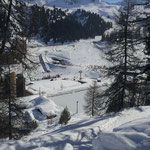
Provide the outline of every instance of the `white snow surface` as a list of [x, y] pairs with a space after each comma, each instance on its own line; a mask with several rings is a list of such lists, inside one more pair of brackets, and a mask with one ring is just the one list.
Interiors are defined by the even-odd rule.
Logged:
[[23, 104], [25, 105], [27, 109], [26, 108], [25, 114], [27, 118], [27, 119], [32, 120], [40, 121], [48, 119], [47, 118], [47, 116], [59, 114], [60, 113], [62, 109], [61, 106], [56, 105], [53, 101], [42, 96], [38, 96], [34, 95], [34, 96], [25, 97], [21, 99]]
[[[150, 126], [149, 128], [150, 120], [150, 107], [143, 107], [128, 109], [116, 114], [112, 114], [93, 118], [84, 114], [83, 105], [84, 107], [84, 97], [87, 89], [92, 82], [98, 78], [102, 81], [97, 84], [100, 86], [100, 91], [104, 84], [110, 82], [104, 78], [101, 68], [103, 66], [111, 65], [105, 59], [104, 51], [107, 50], [104, 43], [100, 41], [101, 37], [95, 37], [95, 39], [81, 40], [80, 41], [71, 43], [46, 46], [42, 44], [36, 44], [36, 41], [30, 41], [35, 43], [34, 47], [29, 47], [30, 52], [36, 56], [38, 61], [40, 53], [41, 54], [45, 64], [50, 72], [45, 71], [42, 63], [40, 63], [35, 72], [32, 72], [32, 76], [33, 80], [30, 84], [26, 85], [27, 90], [33, 93], [34, 95], [22, 99], [26, 106], [26, 116], [31, 120], [36, 120], [40, 126], [29, 135], [24, 137], [20, 140], [16, 141], [0, 140], [0, 150], [49, 150], [114, 150], [149, 150], [150, 144]], [[58, 123], [61, 112], [66, 105], [71, 113], [71, 119], [67, 125], [63, 126], [59, 125]], [[68, 64], [56, 64], [52, 62], [55, 60], [64, 60]], [[58, 116], [51, 120], [46, 120], [48, 115], [49, 116], [54, 114]], [[51, 76], [51, 79], [41, 79], [47, 76]], [[82, 79], [80, 79], [79, 71], [82, 71]], [[58, 74], [60, 74], [60, 78], [52, 78]], [[78, 105], [78, 114], [77, 111], [77, 103]]]
[[[100, 67], [105, 65], [110, 65], [105, 59], [104, 51], [106, 50], [105, 43], [99, 42], [102, 37], [96, 37], [95, 39], [81, 40], [78, 42], [70, 43], [63, 45], [55, 45], [47, 46], [41, 45], [37, 47], [30, 47], [30, 52], [38, 57], [41, 54], [46, 65], [50, 72], [47, 73], [44, 69], [43, 64], [39, 64], [36, 71], [31, 73], [34, 80], [29, 84], [25, 86], [35, 95], [23, 98], [22, 101], [26, 106], [25, 112], [28, 119], [37, 121], [39, 125], [38, 128], [31, 132], [30, 135], [24, 137], [20, 140], [16, 141], [0, 140], [0, 150], [149, 150], [150, 144], [150, 107], [140, 107], [128, 109], [116, 114], [112, 114], [99, 117], [94, 117], [86, 116], [83, 109], [84, 103], [84, 96], [88, 87], [97, 77], [102, 81], [97, 84], [102, 89], [104, 84], [110, 82], [104, 78], [102, 71]], [[71, 119], [67, 125], [63, 126], [59, 125], [58, 123], [61, 112], [66, 105], [71, 113]], [[67, 65], [53, 63], [54, 59], [63, 60], [67, 62]], [[57, 117], [53, 119], [47, 120], [47, 116], [51, 115], [57, 115]], [[42, 79], [43, 77], [51, 75], [53, 82], [49, 79]], [[80, 79], [79, 70], [82, 70], [82, 79]], [[60, 74], [60, 78], [53, 78], [56, 74]], [[77, 101], [78, 103], [78, 114], [77, 111]]]
[[122, 112], [115, 114], [106, 115], [102, 117], [98, 117], [92, 118], [87, 116], [82, 113], [72, 115], [71, 119], [67, 125], [63, 126], [60, 125], [55, 122], [51, 122], [53, 123], [48, 125], [46, 121], [39, 121], [39, 127], [36, 129], [29, 135], [17, 141], [0, 140], [0, 149], [3, 150], [62, 150], [149, 150], [150, 144], [150, 106], [144, 107], [140, 107], [123, 110]]
[[137, 119], [126, 123], [121, 125], [118, 127], [113, 129], [113, 132], [101, 132], [97, 138], [93, 140], [93, 149], [96, 150], [121, 150], [119, 149], [124, 150], [149, 150], [150, 148], [150, 124], [149, 117], [147, 118]]
[[[84, 98], [86, 92], [89, 86], [92, 82], [98, 78], [103, 81], [98, 83], [98, 86], [104, 86], [102, 85], [109, 81], [104, 79], [101, 67], [110, 65], [109, 64], [105, 57], [104, 51], [106, 50], [105, 43], [101, 42], [100, 43], [101, 37], [98, 36], [93, 39], [81, 40], [77, 42], [69, 43], [62, 45], [61, 44], [48, 46], [37, 44], [36, 40], [30, 42], [33, 43], [34, 47], [29, 47], [30, 53], [35, 55], [39, 62], [39, 55], [41, 55], [47, 68], [51, 72], [46, 72], [44, 67], [43, 67], [42, 63], [39, 63], [39, 66], [31, 73], [33, 81], [32, 82], [28, 81], [26, 87], [26, 89], [36, 95], [41, 95], [55, 102], [59, 106], [63, 107], [67, 106], [72, 114], [76, 113], [77, 109], [77, 101], [78, 103], [78, 112], [80, 113], [84, 112], [83, 107], [85, 103]], [[68, 63], [66, 65], [60, 64], [56, 64], [52, 61], [56, 61], [56, 59], [63, 60]], [[49, 79], [42, 79], [48, 76], [52, 77]], [[61, 76], [58, 78], [53, 78], [59, 74]], [[82, 71], [81, 76], [82, 79], [80, 79], [80, 71]]]
[[64, 80], [58, 79], [56, 81], [44, 80], [38, 81], [34, 81], [33, 84], [30, 85], [26, 88], [30, 91], [32, 91], [32, 93], [37, 94], [40, 92], [40, 89], [42, 93], [52, 94], [53, 92], [53, 94], [56, 93], [57, 90], [57, 94], [60, 90], [61, 92], [63, 91], [64, 93], [64, 89], [66, 90], [71, 88], [69, 87], [79, 87], [77, 86], [81, 85], [81, 83], [73, 81], [68, 80]]
[[[105, 57], [104, 52], [106, 48], [105, 43], [99, 42], [101, 43], [97, 43], [102, 39], [100, 38], [102, 37], [98, 36], [93, 39], [83, 40], [81, 40], [77, 42], [67, 43], [63, 45], [59, 44], [58, 45], [42, 46], [37, 45], [36, 46], [35, 41], [30, 41], [32, 42], [28, 44], [35, 44], [34, 48], [29, 48], [30, 53], [35, 55], [37, 59], [37, 62], [39, 62], [39, 55], [41, 55], [47, 69], [51, 73], [47, 73], [45, 67], [41, 64], [40, 63], [37, 69], [38, 70], [33, 71], [32, 74], [32, 78], [37, 80], [50, 75], [50, 76], [54, 76], [58, 74], [61, 76], [61, 79], [66, 78], [68, 78], [72, 80], [79, 80], [80, 77], [79, 72], [81, 69], [82, 73], [82, 78], [97, 78], [101, 76], [100, 70], [99, 67], [105, 66], [109, 65], [108, 61], [106, 61]], [[55, 64], [59, 61], [57, 60], [63, 60], [66, 65], [59, 64]], [[61, 81], [63, 82], [62, 84], [66, 81]], [[31, 89], [31, 86], [28, 87]], [[52, 84], [55, 82], [51, 82]]]
[[[104, 51], [107, 50], [106, 43], [100, 42], [101, 37], [95, 37], [94, 39], [82, 40], [77, 42], [67, 43], [63, 44], [65, 45], [49, 43], [49, 46], [45, 46], [43, 43], [33, 39], [28, 45], [29, 53], [35, 56], [36, 61], [40, 63], [39, 55], [41, 55], [45, 64], [39, 63], [37, 68], [31, 72], [32, 78], [32, 83], [28, 78], [26, 74], [27, 82], [26, 89], [35, 95], [23, 98], [22, 101], [26, 107], [25, 114], [28, 119], [37, 121], [39, 125], [38, 128], [31, 132], [30, 135], [24, 137], [20, 140], [15, 141], [13, 140], [0, 140], [0, 150], [150, 150], [150, 107], [141, 107], [126, 109], [119, 113], [115, 114], [111, 114], [99, 117], [91, 117], [84, 114], [83, 105], [84, 107], [84, 97], [87, 89], [92, 82], [98, 78], [102, 81], [97, 85], [103, 88], [103, 84], [110, 82], [104, 78], [101, 67], [110, 65], [105, 58]], [[68, 8], [70, 12], [74, 11], [79, 8], [99, 14], [106, 20], [113, 22], [114, 14], [119, 9], [118, 5], [109, 4], [101, 1], [102, 0], [95, 0], [95, 2], [91, 2], [91, 0], [83, 0], [78, 3], [72, 4], [66, 3], [62, 0], [37, 0], [33, 2], [50, 7], [54, 6], [66, 9]], [[67, 125], [63, 126], [59, 125], [58, 123], [61, 112], [66, 105], [71, 113], [71, 119]], [[51, 115], [57, 115], [57, 117], [51, 120], [47, 120], [47, 116]], [[63, 60], [66, 64], [57, 64], [59, 60]], [[82, 79], [80, 79], [79, 71], [82, 71]], [[51, 79], [42, 79], [50, 75]], [[18, 73], [21, 69], [16, 69]], [[59, 74], [59, 79], [55, 76]], [[77, 103], [78, 105], [78, 114], [77, 111]]]

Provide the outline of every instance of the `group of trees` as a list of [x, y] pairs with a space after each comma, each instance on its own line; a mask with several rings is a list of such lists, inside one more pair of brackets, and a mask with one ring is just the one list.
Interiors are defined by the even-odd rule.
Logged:
[[38, 36], [46, 43], [53, 39], [54, 44], [56, 42], [61, 42], [61, 43], [74, 41], [78, 40], [82, 38], [86, 39], [90, 37], [94, 37], [97, 35], [101, 35], [105, 32], [104, 31], [112, 27], [112, 23], [106, 22], [97, 14], [78, 9], [78, 10], [73, 13], [68, 13], [66, 9], [66, 11], [64, 11], [55, 7], [52, 8], [54, 9], [47, 9], [43, 7], [35, 5], [32, 6], [28, 8], [29, 16], [25, 17], [28, 23], [29, 28], [27, 28], [26, 32], [29, 37], [34, 37]]
[[[93, 116], [95, 115], [99, 115], [101, 111], [105, 109], [105, 112], [117, 112], [124, 108], [142, 105], [150, 105], [149, 97], [150, 91], [148, 91], [150, 74], [149, 72], [150, 68], [150, 61], [149, 57], [150, 53], [150, 13], [146, 12], [135, 12], [137, 5], [130, 0], [124, 0], [124, 4], [120, 11], [120, 15], [115, 19], [118, 26], [118, 30], [116, 30], [109, 35], [103, 36], [103, 40], [107, 40], [112, 46], [111, 50], [107, 53], [108, 58], [112, 65], [111, 67], [107, 68], [107, 73], [108, 77], [113, 77], [112, 83], [101, 94], [95, 82], [93, 84], [89, 89], [85, 97], [86, 103], [84, 108], [86, 113]], [[55, 42], [61, 42], [74, 41], [83, 38], [93, 37], [97, 35], [102, 35], [106, 29], [111, 28], [111, 23], [107, 23], [98, 15], [82, 10], [78, 10], [71, 14], [54, 7], [53, 11], [42, 7], [36, 6], [27, 7], [24, 3], [19, 0], [8, 0], [10, 1], [0, 0], [0, 15], [2, 16], [0, 19], [0, 59], [2, 59], [2, 54], [17, 50], [13, 48], [13, 44], [14, 38], [33, 37], [38, 36], [46, 42], [52, 39]], [[2, 136], [8, 136], [11, 140], [13, 136], [12, 131], [18, 136], [24, 131], [19, 129], [21, 127], [23, 129], [27, 128], [26, 125], [34, 127], [37, 126], [35, 122], [30, 123], [23, 120], [22, 106], [11, 96], [10, 81], [10, 66], [9, 59], [7, 59], [7, 74], [9, 74], [6, 81], [8, 90], [7, 97], [0, 97], [0, 127]], [[145, 66], [136, 54], [136, 52], [141, 44], [146, 45], [143, 49], [146, 56], [146, 62]], [[60, 124], [67, 124], [70, 117], [67, 107], [63, 112], [59, 121]], [[2, 83], [3, 74], [4, 74], [3, 67], [0, 66], [0, 83]], [[29, 67], [25, 60], [17, 60], [27, 68]], [[146, 9], [149, 7], [150, 2], [140, 5]], [[27, 56], [18, 51], [20, 53], [25, 56], [23, 58], [28, 60]], [[147, 75], [143, 77], [142, 72]], [[27, 16], [23, 14], [27, 12]]]
[[[34, 11], [34, 16], [38, 18], [32, 18], [33, 16], [30, 16], [32, 21], [38, 22], [39, 20], [40, 24], [37, 28], [33, 23], [31, 26], [31, 20], [29, 23], [28, 20], [29, 14], [26, 12], [32, 8], [28, 8], [24, 2], [20, 0], [8, 0], [10, 1], [1, 0], [0, 3], [0, 60], [0, 134], [0, 138], [5, 138], [9, 137], [9, 139], [18, 139], [22, 136], [27, 134], [37, 127], [39, 125], [34, 121], [27, 120], [27, 119], [24, 113], [25, 106], [12, 94], [12, 90], [11, 73], [11, 67], [12, 61], [10, 61], [10, 57], [18, 63], [21, 63], [23, 67], [29, 71], [36, 63], [31, 60], [28, 54], [21, 51], [26, 47], [23, 47], [22, 42], [25, 43], [25, 39], [32, 37], [40, 33], [40, 29], [41, 29], [44, 39], [47, 32], [48, 27], [42, 29], [41, 26], [43, 25], [47, 25], [45, 21], [49, 18], [44, 19], [44, 15], [40, 16], [42, 14], [37, 11]], [[50, 16], [49, 12], [50, 10], [47, 11], [48, 17], [51, 17], [50, 22], [53, 23], [59, 18], [59, 16], [62, 17], [66, 15], [64, 11], [58, 10], [51, 11], [54, 15]], [[67, 108], [65, 108], [61, 115], [59, 123], [62, 124], [67, 124], [70, 118], [70, 114]], [[43, 11], [43, 15], [46, 11], [44, 8], [39, 11]], [[6, 62], [4, 66], [2, 62]], [[56, 13], [57, 18], [54, 18]], [[18, 60], [18, 55], [21, 56]]]
[[[137, 106], [150, 105], [149, 98], [150, 93], [149, 89], [150, 85], [149, 81], [150, 71], [149, 73], [150, 65], [149, 59], [150, 51], [150, 13], [143, 10], [149, 9], [150, 2], [148, 1], [144, 4], [138, 4], [138, 5], [131, 0], [123, 0], [123, 6], [119, 9], [119, 14], [116, 18], [117, 29], [116, 29], [111, 33], [103, 36], [103, 40], [106, 40], [109, 44], [111, 48], [106, 54], [107, 58], [111, 63], [111, 67], [107, 68], [107, 76], [114, 79], [111, 84], [107, 85], [106, 90], [103, 90], [103, 92], [99, 92], [98, 99], [99, 97], [99, 105], [97, 105], [97, 109], [101, 112], [105, 109], [105, 113], [114, 112], [118, 112], [124, 108]], [[141, 51], [142, 48], [145, 55], [145, 60], [139, 58], [142, 56], [137, 55], [137, 51]], [[142, 7], [143, 12], [136, 12], [140, 8]], [[86, 103], [86, 107], [91, 104]], [[93, 92], [90, 93], [93, 95]], [[90, 107], [88, 110], [89, 111]]]
[[[12, 93], [11, 71], [10, 67], [11, 63], [9, 58], [11, 57], [14, 60], [19, 63], [22, 63], [22, 66], [29, 69], [30, 67], [28, 61], [32, 62], [26, 54], [22, 51], [20, 51], [24, 48], [19, 46], [21, 45], [15, 45], [15, 39], [17, 38], [21, 40], [25, 38], [26, 38], [23, 29], [27, 26], [23, 23], [25, 22], [24, 9], [26, 9], [26, 5], [20, 0], [11, 0], [7, 1], [5, 0], [1, 0], [0, 3], [0, 57], [0, 62], [6, 61], [5, 62], [5, 66], [1, 64], [0, 65], [0, 134], [0, 138], [4, 138], [9, 137], [9, 139], [13, 139], [11, 138], [17, 139], [21, 137], [22, 135], [27, 134], [34, 128], [38, 127], [37, 126], [36, 122], [29, 121], [24, 118], [24, 114], [23, 111], [24, 107], [15, 97]], [[17, 55], [20, 55], [21, 57], [17, 57]]]
[[99, 93], [99, 88], [96, 81], [94, 81], [90, 87], [89, 87], [87, 92], [85, 96], [85, 103], [84, 107], [85, 113], [91, 116], [99, 115], [100, 111], [99, 111], [101, 103], [100, 102], [99, 96], [100, 92]]
[[[36, 37], [41, 39], [46, 43], [50, 41], [50, 40], [54, 42], [54, 43], [59, 42], [63, 43], [65, 42], [69, 42], [79, 40], [82, 38], [86, 39], [88, 38], [92, 38], [98, 35], [102, 35], [105, 31], [106, 30], [112, 27], [112, 25], [110, 22], [106, 22], [97, 14], [78, 9], [78, 10], [72, 13], [69, 13], [68, 10], [63, 11], [63, 10], [54, 6], [53, 9], [49, 9], [44, 7], [45, 6], [40, 6], [36, 5], [26, 6], [26, 4], [18, 1], [19, 4], [15, 4], [11, 5], [15, 8], [11, 11], [11, 23], [11, 27], [9, 27], [7, 33], [7, 37], [12, 37], [12, 34], [17, 33], [19, 36], [24, 35], [29, 38], [31, 38]], [[2, 7], [0, 11], [0, 15], [2, 16], [0, 19], [0, 38], [5, 37], [4, 33], [3, 33], [6, 27], [4, 25], [7, 18], [7, 13], [6, 9]], [[17, 28], [17, 32], [13, 30]], [[6, 7], [8, 7], [7, 4]]]

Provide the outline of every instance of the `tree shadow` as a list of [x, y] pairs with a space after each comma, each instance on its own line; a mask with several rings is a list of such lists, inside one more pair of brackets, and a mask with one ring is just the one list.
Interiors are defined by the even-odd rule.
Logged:
[[118, 116], [121, 114], [119, 113], [117, 114], [112, 114], [102, 117], [98, 117], [93, 120], [89, 121], [87, 120], [83, 120], [76, 123], [65, 126], [62, 127], [56, 130], [52, 131], [52, 133], [59, 133], [67, 131], [71, 131], [79, 128], [90, 126], [93, 124], [95, 124], [97, 122], [102, 121], [109, 118], [110, 119], [111, 118], [115, 118], [113, 117]]

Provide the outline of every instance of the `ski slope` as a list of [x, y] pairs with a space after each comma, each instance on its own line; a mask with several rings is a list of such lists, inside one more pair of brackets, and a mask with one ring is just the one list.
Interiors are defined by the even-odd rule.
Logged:
[[[101, 76], [101, 74], [98, 68], [104, 66], [108, 66], [109, 62], [105, 59], [105, 55], [104, 53], [106, 49], [105, 44], [106, 43], [98, 42], [102, 39], [101, 38], [100, 36], [96, 37], [95, 38], [95, 39], [82, 40], [76, 41], [78, 42], [67, 43], [63, 45], [60, 44], [56, 45], [46, 46], [44, 45], [39, 47], [39, 45], [35, 45], [34, 42], [36, 41], [31, 41], [30, 45], [32, 44], [36, 46], [34, 48], [29, 48], [30, 53], [36, 55], [37, 57], [37, 61], [40, 62], [39, 57], [41, 55], [45, 63], [46, 67], [50, 72], [51, 73], [47, 73], [44, 68], [42, 64], [38, 66], [37, 71], [37, 73], [33, 72], [33, 78], [40, 79], [42, 79], [43, 76], [48, 75], [54, 76], [58, 74], [61, 75], [61, 78], [66, 78], [73, 79], [73, 78], [77, 80], [80, 78], [79, 72], [81, 69], [82, 73], [82, 78], [97, 78]], [[63, 61], [63, 64], [59, 63], [57, 64], [58, 61], [55, 60]]]
[[[76, 104], [78, 100], [79, 106], [79, 112], [82, 113], [84, 112], [83, 107], [85, 103], [84, 101], [84, 97], [88, 89], [92, 82], [100, 78], [102, 82], [98, 82], [98, 86], [104, 86], [102, 85], [109, 81], [105, 79], [102, 70], [101, 72], [101, 67], [110, 65], [108, 61], [106, 60], [104, 52], [107, 50], [104, 43], [99, 41], [102, 39], [98, 36], [93, 39], [83, 40], [76, 42], [69, 43], [62, 45], [61, 44], [48, 46], [42, 45], [37, 45], [36, 41], [31, 41], [32, 45], [36, 45], [34, 48], [30, 48], [30, 52], [38, 57], [38, 56], [42, 56], [46, 68], [50, 70], [50, 72], [46, 72], [44, 68], [42, 63], [40, 63], [36, 70], [32, 74], [33, 81], [26, 85], [26, 89], [35, 95], [41, 95], [51, 99], [58, 105], [63, 107], [67, 106], [72, 113], [76, 113]], [[68, 64], [55, 64], [59, 60], [64, 60]], [[47, 76], [50, 76], [50, 79], [42, 79]], [[57, 75], [60, 75], [60, 77], [53, 78]], [[80, 77], [80, 71], [82, 72]]]

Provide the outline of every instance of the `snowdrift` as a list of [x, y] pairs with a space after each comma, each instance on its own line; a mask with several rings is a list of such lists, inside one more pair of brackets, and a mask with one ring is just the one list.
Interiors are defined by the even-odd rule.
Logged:
[[93, 149], [96, 150], [149, 150], [150, 148], [150, 117], [146, 117], [148, 118], [144, 118], [133, 120], [121, 125], [118, 127], [113, 129], [113, 132], [101, 132], [97, 138], [93, 140]]
[[32, 98], [31, 96], [31, 100], [28, 100], [28, 105], [26, 106], [27, 108], [25, 114], [27, 118], [27, 119], [31, 120], [35, 120], [39, 121], [46, 120], [48, 116], [49, 117], [53, 115], [56, 115], [60, 113], [62, 109], [61, 107], [56, 105], [52, 100], [45, 98], [41, 96], [37, 97], [33, 99]]
[[[107, 150], [149, 150], [150, 146], [150, 107], [148, 106], [146, 107], [141, 107], [126, 109], [119, 113], [106, 115], [102, 117], [98, 117], [92, 118], [84, 114], [80, 114], [72, 115], [71, 119], [67, 125], [65, 126], [58, 125], [58, 123], [54, 122], [48, 125], [45, 120], [39, 122], [39, 127], [31, 133], [31, 135], [24, 137], [20, 140], [16, 141], [0, 140], [0, 150], [49, 150]], [[43, 104], [40, 102], [46, 102], [45, 98], [38, 97], [40, 98], [33, 99], [29, 102], [32, 102], [32, 108], [38, 106], [38, 104]]]

